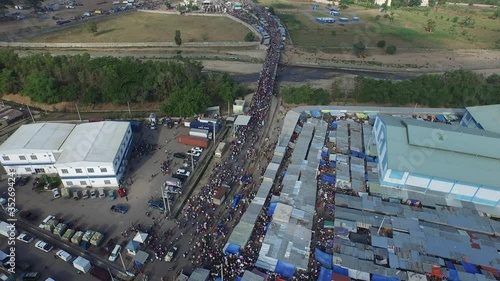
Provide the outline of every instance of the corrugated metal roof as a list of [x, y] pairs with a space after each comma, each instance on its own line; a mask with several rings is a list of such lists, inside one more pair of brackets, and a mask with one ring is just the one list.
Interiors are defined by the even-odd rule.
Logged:
[[17, 150], [19, 153], [28, 152], [39, 150], [52, 151], [60, 150], [63, 144], [76, 126], [75, 124], [55, 123], [34, 123], [36, 124], [21, 125], [0, 147], [0, 152], [5, 153], [7, 152], [12, 153]]
[[470, 107], [466, 107], [466, 110], [469, 112], [476, 122], [480, 124], [482, 128], [488, 131], [500, 133], [500, 103], [495, 105], [490, 105]]
[[[385, 115], [378, 115], [381, 121], [386, 124], [387, 156], [388, 169], [401, 171], [433, 177], [448, 179], [461, 182], [500, 188], [500, 182], [494, 176], [500, 169], [500, 150], [496, 149], [500, 146], [500, 134], [488, 132], [482, 130], [416, 120], [401, 118]], [[419, 165], [412, 165], [407, 159], [412, 159], [413, 155], [422, 155]], [[444, 149], [448, 144], [450, 148]], [[489, 157], [483, 156], [489, 153]]]

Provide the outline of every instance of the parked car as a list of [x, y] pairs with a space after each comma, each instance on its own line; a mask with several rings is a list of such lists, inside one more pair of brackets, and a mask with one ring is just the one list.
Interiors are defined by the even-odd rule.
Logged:
[[201, 152], [195, 151], [191, 151], [191, 150], [186, 153], [186, 154], [191, 156], [194, 157], [199, 157], [201, 156]]
[[82, 199], [88, 199], [89, 198], [89, 194], [87, 190], [83, 190], [82, 193]]
[[182, 159], [186, 159], [187, 158], [186, 154], [178, 152], [176, 153], [175, 153], [172, 155], [176, 158]]
[[176, 174], [181, 176], [188, 177], [191, 175], [191, 172], [184, 169], [178, 169], [176, 172]]
[[173, 260], [178, 251], [179, 247], [178, 245], [174, 246], [167, 252], [167, 254], [164, 259], [167, 262], [169, 262]]
[[30, 177], [28, 176], [24, 176], [16, 178], [16, 180], [15, 184], [21, 186], [23, 186], [27, 184], [30, 179]]
[[186, 178], [187, 177], [178, 174], [174, 174], [170, 177], [178, 179], [183, 183], [185, 182]]
[[98, 189], [99, 197], [100, 199], [105, 198], [106, 194], [105, 193], [104, 188], [100, 188]]
[[53, 246], [42, 240], [39, 240], [35, 245], [35, 247], [43, 251], [48, 253], [49, 252], [53, 249]]
[[17, 240], [21, 241], [25, 243], [29, 243], [33, 242], [34, 239], [30, 234], [26, 233], [21, 233], [17, 238]]
[[60, 258], [61, 259], [66, 262], [70, 262], [73, 258], [73, 256], [67, 252], [63, 250], [60, 250], [56, 252], [56, 256]]
[[108, 258], [109, 261], [112, 262], [116, 261], [117, 258], [120, 253], [121, 249], [121, 246], [119, 245], [115, 245], [115, 246], [110, 255]]
[[150, 200], [148, 203], [148, 207], [154, 209], [160, 210], [161, 211], [165, 211], [165, 208], [164, 203], [160, 200]]
[[114, 205], [111, 207], [111, 211], [116, 212], [118, 212], [124, 214], [128, 211], [128, 208], [126, 206], [120, 205]]
[[26, 220], [31, 221], [35, 221], [38, 217], [29, 211], [21, 211], [20, 213], [20, 217]]
[[116, 199], [114, 190], [109, 190], [108, 193], [108, 198], [112, 201]]
[[199, 147], [194, 147], [190, 150], [194, 152], [198, 152], [202, 153], [203, 152], [203, 148]]
[[74, 192], [73, 190], [73, 199], [75, 200], [79, 200], [80, 198], [79, 193], [76, 189]]
[[22, 280], [25, 281], [36, 281], [40, 279], [41, 275], [39, 272], [29, 272], [22, 275]]
[[110, 239], [105, 245], [100, 248], [100, 251], [101, 255], [108, 255], [116, 244], [116, 242], [117, 240], [113, 238], [114, 239]]
[[90, 193], [90, 198], [92, 199], [96, 199], [97, 197], [97, 192], [94, 190], [93, 189]]
[[61, 195], [58, 188], [54, 188], [53, 190], [52, 188], [53, 197], [56, 198], [60, 198], [61, 196]]

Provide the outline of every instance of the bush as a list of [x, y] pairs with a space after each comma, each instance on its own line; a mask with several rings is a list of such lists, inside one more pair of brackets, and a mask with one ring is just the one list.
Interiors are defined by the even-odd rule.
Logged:
[[397, 49], [398, 48], [394, 45], [389, 45], [385, 50], [386, 53], [391, 55], [396, 53]]
[[386, 44], [385, 40], [381, 40], [377, 42], [377, 47], [382, 48], [384, 48]]
[[456, 15], [452, 20], [452, 22], [457, 23], [459, 19], [458, 15], [457, 17]]
[[288, 87], [283, 90], [283, 96], [286, 103], [298, 104], [319, 105], [326, 105], [330, 103], [330, 95], [328, 91], [324, 89], [317, 88], [313, 88], [309, 85], [305, 85], [298, 87]]
[[363, 42], [360, 41], [356, 43], [353, 46], [353, 48], [356, 54], [362, 53], [366, 48], [366, 47]]
[[255, 40], [256, 38], [254, 33], [253, 32], [249, 32], [245, 35], [244, 40], [244, 41], [249, 42], [251, 42]]

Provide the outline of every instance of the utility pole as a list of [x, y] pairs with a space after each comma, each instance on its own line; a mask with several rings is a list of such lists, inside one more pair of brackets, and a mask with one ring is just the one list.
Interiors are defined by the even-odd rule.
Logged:
[[107, 269], [110, 275], [112, 281], [114, 281], [113, 275], [112, 274], [109, 268], [109, 266]]
[[124, 270], [127, 272], [127, 270], [121, 254], [119, 250], [118, 252], [119, 256]]
[[29, 105], [27, 105], [27, 108], [30, 115], [33, 123], [36, 123], [31, 111]]
[[221, 281], [223, 281], [223, 264], [221, 264]]
[[130, 104], [131, 103], [127, 102], [129, 114], [131, 118], [132, 116], [130, 106]]
[[79, 118], [80, 122], [82, 122], [82, 120], [78, 107], [77, 103], [75, 103], [76, 108]]
[[[164, 205], [164, 206], [168, 206], [168, 210], [170, 215], [170, 207], [169, 203], [168, 199], [169, 198], [165, 199], [165, 194], [167, 191], [168, 190], [163, 191], [161, 186], [160, 189], [160, 190]], [[167, 217], [167, 213], [165, 211], [165, 217]]]
[[386, 218], [387, 218], [385, 215], [379, 227], [377, 234], [380, 235], [380, 231]]
[[191, 153], [191, 168], [193, 172], [194, 170], [194, 163], [193, 156]]

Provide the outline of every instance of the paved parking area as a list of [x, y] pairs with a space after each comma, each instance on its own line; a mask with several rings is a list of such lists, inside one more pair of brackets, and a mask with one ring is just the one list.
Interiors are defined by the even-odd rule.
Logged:
[[[38, 225], [46, 216], [53, 215], [65, 221], [70, 222], [82, 229], [90, 229], [106, 233], [105, 243], [109, 238], [118, 238], [119, 242], [129, 241], [132, 237], [123, 238], [121, 234], [133, 225], [140, 224], [148, 228], [155, 221], [164, 230], [177, 227], [174, 221], [165, 219], [165, 216], [158, 211], [148, 209], [147, 202], [153, 197], [158, 197], [161, 187], [169, 175], [162, 174], [160, 167], [162, 161], [168, 160], [167, 151], [174, 164], [169, 173], [181, 167], [183, 160], [173, 158], [172, 153], [177, 152], [186, 152], [191, 147], [177, 143], [177, 135], [188, 133], [188, 128], [181, 127], [170, 129], [166, 127], [159, 127], [154, 131], [144, 127], [141, 139], [146, 142], [158, 145], [157, 149], [149, 154], [131, 161], [130, 167], [129, 178], [132, 183], [127, 188], [128, 198], [120, 198], [116, 192], [117, 199], [111, 202], [108, 197], [101, 199], [83, 199], [77, 200], [60, 198], [54, 199], [51, 192], [37, 192], [32, 189], [33, 178], [24, 186], [17, 187], [16, 199], [18, 208], [22, 210], [29, 210], [38, 215], [38, 220], [33, 224]], [[32, 252], [36, 252], [35, 256], [40, 255], [49, 255], [50, 259], [43, 261], [49, 263], [46, 271], [52, 273], [67, 270], [76, 272], [71, 266], [59, 269], [56, 265], [63, 261], [53, 261], [52, 255], [37, 251], [33, 244], [32, 251], [29, 247], [18, 253], [23, 258], [28, 257], [33, 260], [38, 260], [32, 257]], [[147, 271], [156, 272], [157, 276], [167, 276], [164, 262], [157, 261], [152, 265], [147, 266]], [[125, 214], [111, 212], [110, 207], [115, 204], [122, 204], [129, 207], [129, 211]], [[7, 181], [1, 181], [0, 186], [0, 194], [7, 189]], [[89, 251], [98, 254], [98, 247], [90, 246]], [[132, 260], [129, 256], [125, 261], [127, 265], [131, 264]], [[61, 280], [87, 280], [78, 278]], [[118, 259], [115, 264], [122, 265]], [[146, 216], [146, 212], [150, 212], [150, 217]], [[58, 268], [53, 272], [52, 268]]]

